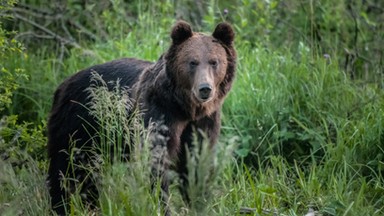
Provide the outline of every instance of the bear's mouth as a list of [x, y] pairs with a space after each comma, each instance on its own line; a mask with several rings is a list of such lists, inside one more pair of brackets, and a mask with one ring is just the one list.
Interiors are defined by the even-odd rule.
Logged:
[[198, 102], [202, 103], [200, 104], [206, 103], [210, 101], [211, 101], [212, 97], [208, 97], [210, 98], [197, 98]]

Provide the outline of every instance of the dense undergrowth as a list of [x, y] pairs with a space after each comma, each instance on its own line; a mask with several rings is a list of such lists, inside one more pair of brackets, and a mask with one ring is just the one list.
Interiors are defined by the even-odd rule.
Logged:
[[[85, 67], [123, 57], [135, 57], [154, 61], [168, 48], [170, 27], [178, 17], [192, 22], [195, 30], [210, 32], [219, 21], [227, 20], [234, 25], [237, 35], [235, 43], [239, 57], [236, 82], [224, 105], [222, 134], [214, 158], [215, 174], [202, 185], [192, 185], [191, 191], [199, 189], [196, 195], [196, 204], [189, 208], [183, 203], [174, 183], [171, 192], [172, 211], [176, 215], [235, 215], [242, 211], [248, 210], [256, 215], [303, 215], [312, 210], [318, 215], [384, 215], [384, 146], [383, 15], [384, 5], [378, 1], [243, 1], [195, 1], [176, 2], [134, 1], [128, 4], [121, 1], [101, 1], [97, 4], [69, 1], [63, 9], [56, 1], [46, 4], [42, 1], [20, 1], [16, 6], [9, 0], [0, 7], [0, 177], [0, 215], [47, 215], [49, 211], [49, 199], [45, 183], [47, 165], [45, 127], [55, 88], [68, 76]], [[146, 167], [148, 155], [138, 155], [137, 161], [129, 165], [122, 163], [106, 164], [101, 174], [103, 178], [100, 204], [102, 215], [156, 215], [158, 199], [150, 193]], [[193, 157], [200, 157], [199, 172], [204, 173], [212, 167], [211, 161], [202, 155], [191, 157], [191, 166], [198, 162]], [[73, 214], [84, 214], [84, 210], [75, 195], [70, 209]], [[42, 26], [62, 37], [61, 41], [40, 28]], [[51, 11], [62, 15], [60, 19], [53, 19]], [[22, 21], [23, 16], [34, 22]]]

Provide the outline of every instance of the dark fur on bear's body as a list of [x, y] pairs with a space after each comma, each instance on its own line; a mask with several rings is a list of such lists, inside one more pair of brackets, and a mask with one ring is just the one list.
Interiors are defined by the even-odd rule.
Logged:
[[[59, 214], [65, 214], [65, 199], [71, 191], [64, 190], [61, 186], [63, 174], [70, 178], [75, 178], [84, 183], [81, 189], [81, 193], [88, 194], [86, 200], [91, 205], [96, 205], [97, 199], [97, 189], [92, 180], [84, 177], [84, 170], [71, 170], [69, 154], [72, 141], [77, 148], [92, 147], [89, 122], [94, 127], [96, 124], [93, 118], [82, 104], [87, 104], [90, 100], [85, 90], [90, 86], [91, 72], [95, 71], [100, 74], [105, 81], [115, 81], [120, 78], [120, 86], [131, 88], [130, 96], [135, 102], [142, 115], [146, 127], [152, 122], [167, 126], [160, 134], [165, 137], [167, 152], [165, 160], [175, 163], [174, 167], [183, 179], [186, 175], [186, 160], [185, 149], [192, 143], [192, 133], [198, 129], [204, 132], [210, 140], [211, 146], [216, 143], [220, 129], [220, 112], [223, 101], [230, 89], [235, 75], [236, 54], [233, 44], [234, 34], [230, 25], [223, 23], [219, 24], [211, 36], [193, 32], [187, 23], [180, 21], [173, 27], [171, 35], [172, 43], [168, 51], [155, 63], [131, 58], [118, 60], [94, 66], [77, 73], [63, 82], [55, 92], [53, 105], [48, 124], [48, 150], [50, 162], [48, 177], [49, 190], [53, 209]], [[85, 153], [81, 153], [82, 163], [91, 163], [91, 156]], [[166, 193], [168, 184], [165, 179], [161, 186]], [[164, 170], [168, 169], [169, 164], [163, 162]]]
[[[144, 69], [154, 64], [153, 63], [135, 59], [121, 59], [106, 63], [101, 65], [97, 65], [82, 71], [65, 80], [57, 89], [54, 96], [53, 104], [48, 123], [48, 155], [50, 162], [48, 173], [48, 180], [49, 190], [51, 197], [51, 203], [54, 210], [60, 215], [65, 215], [65, 210], [62, 201], [71, 192], [67, 192], [60, 186], [64, 183], [61, 181], [63, 174], [67, 178], [78, 178], [80, 182], [85, 181], [81, 193], [86, 194], [90, 194], [86, 201], [95, 206], [96, 199], [92, 198], [98, 196], [96, 187], [92, 182], [96, 179], [89, 178], [85, 179], [82, 175], [86, 175], [85, 171], [78, 168], [74, 170], [69, 166], [70, 160], [71, 145], [74, 141], [76, 147], [80, 149], [92, 145], [92, 141], [91, 136], [97, 132], [92, 129], [92, 126], [97, 125], [93, 117], [88, 112], [87, 108], [83, 107], [91, 100], [85, 91], [90, 85], [92, 73], [96, 71], [101, 75], [105, 81], [115, 81], [121, 78], [121, 85], [127, 86], [131, 86], [137, 83], [140, 75]], [[86, 164], [91, 163], [90, 155], [86, 155], [81, 163]], [[73, 171], [76, 174], [72, 175]]]

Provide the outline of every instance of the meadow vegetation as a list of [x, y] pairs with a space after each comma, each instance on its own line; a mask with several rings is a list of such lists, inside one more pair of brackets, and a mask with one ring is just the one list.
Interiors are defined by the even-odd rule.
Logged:
[[[178, 18], [191, 22], [196, 31], [211, 32], [218, 22], [225, 21], [232, 23], [236, 31], [235, 43], [238, 55], [237, 79], [222, 109], [223, 123], [220, 140], [214, 153], [207, 150], [190, 152], [189, 168], [199, 174], [190, 176], [191, 182], [192, 205], [188, 208], [177, 191], [177, 177], [172, 185], [170, 199], [173, 215], [238, 215], [246, 212], [252, 215], [303, 215], [313, 211], [317, 215], [384, 215], [384, 4], [378, 0], [307, 1], [293, 0], [191, 1], [140, 1], [104, 0], [93, 3], [85, 1], [67, 1], [66, 5], [59, 1], [29, 0], [5, 0], [0, 5], [0, 215], [46, 215], [50, 213], [49, 198], [45, 182], [47, 168], [46, 141], [46, 124], [52, 101], [54, 91], [64, 79], [77, 71], [92, 65], [124, 57], [133, 57], [155, 61], [169, 47], [169, 29]], [[101, 182], [100, 212], [104, 215], [157, 215], [159, 201], [150, 188], [148, 164], [151, 158], [143, 145], [129, 164], [117, 161], [112, 164], [105, 160], [100, 169]], [[102, 89], [90, 89], [97, 97], [91, 109], [103, 124], [102, 136], [106, 142], [115, 142], [110, 136], [118, 136], [133, 128], [138, 140], [146, 136], [138, 118], [132, 127], [121, 111], [126, 104], [117, 93]], [[85, 215], [86, 211], [79, 201], [79, 193], [71, 199], [71, 215]], [[114, 111], [106, 113], [105, 109]]]

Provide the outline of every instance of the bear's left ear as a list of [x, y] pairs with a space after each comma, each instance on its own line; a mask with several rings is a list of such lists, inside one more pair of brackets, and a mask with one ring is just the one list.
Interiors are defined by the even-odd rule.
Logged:
[[225, 45], [230, 46], [231, 46], [234, 39], [235, 34], [230, 24], [224, 22], [217, 25], [212, 35], [215, 38], [223, 42]]
[[174, 44], [179, 44], [183, 42], [189, 38], [192, 37], [193, 34], [191, 26], [186, 22], [184, 21], [178, 21], [174, 26], [172, 29], [171, 36], [172, 40]]

